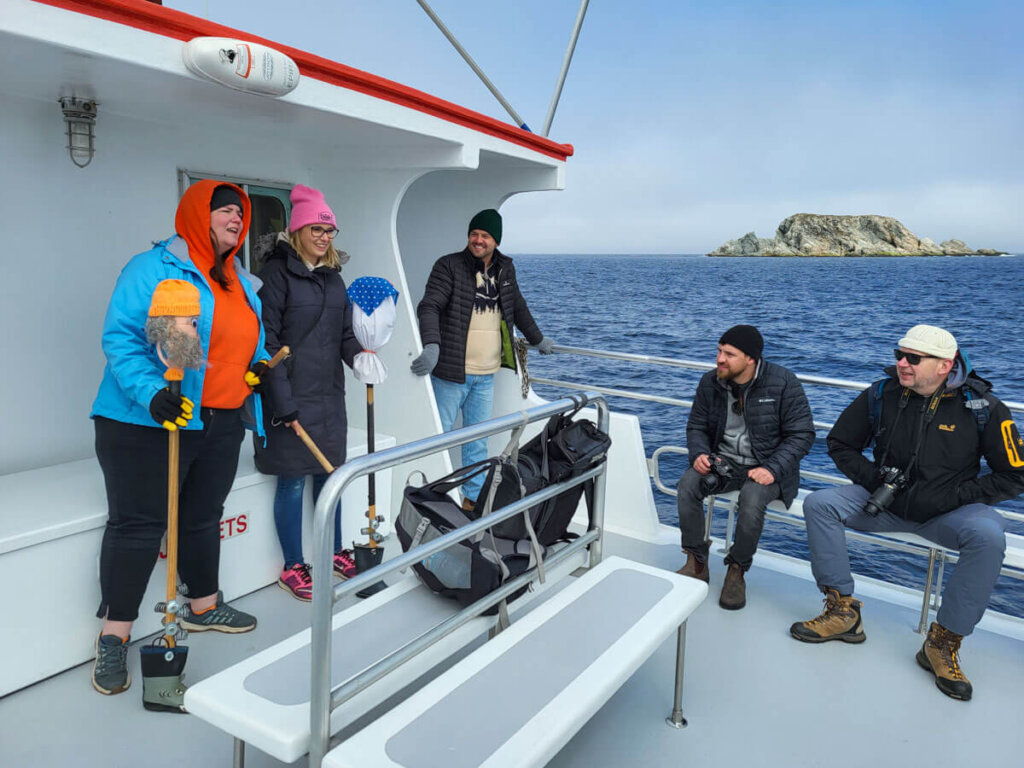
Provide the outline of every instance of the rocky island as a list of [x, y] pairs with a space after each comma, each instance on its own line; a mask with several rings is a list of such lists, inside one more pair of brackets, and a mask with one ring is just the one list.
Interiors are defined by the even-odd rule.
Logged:
[[812, 257], [920, 256], [1000, 255], [1005, 252], [988, 249], [973, 250], [962, 241], [954, 239], [937, 244], [928, 238], [919, 238], [896, 219], [877, 215], [824, 215], [800, 213], [789, 217], [781, 222], [774, 238], [758, 238], [753, 231], [737, 239], [730, 240], [708, 255], [713, 256], [787, 256]]

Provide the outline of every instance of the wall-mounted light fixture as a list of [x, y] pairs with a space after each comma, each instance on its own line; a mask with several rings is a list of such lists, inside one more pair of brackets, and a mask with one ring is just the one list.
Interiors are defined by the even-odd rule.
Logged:
[[92, 99], [80, 99], [76, 97], [61, 97], [59, 100], [66, 125], [67, 147], [72, 163], [81, 168], [86, 167], [91, 161], [95, 153], [94, 129], [97, 113], [97, 102]]

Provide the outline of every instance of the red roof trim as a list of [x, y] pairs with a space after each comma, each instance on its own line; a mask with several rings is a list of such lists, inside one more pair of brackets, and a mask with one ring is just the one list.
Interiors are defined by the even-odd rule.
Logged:
[[149, 32], [182, 40], [189, 40], [198, 36], [215, 36], [234, 37], [271, 46], [294, 59], [303, 75], [419, 111], [497, 138], [505, 140], [563, 161], [574, 153], [572, 145], [559, 143], [420, 91], [314, 55], [143, 0], [33, 0], [44, 4], [126, 25]]

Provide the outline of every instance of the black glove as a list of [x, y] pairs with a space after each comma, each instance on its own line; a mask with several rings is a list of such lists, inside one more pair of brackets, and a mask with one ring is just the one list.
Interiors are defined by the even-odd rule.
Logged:
[[158, 391], [151, 401], [148, 410], [155, 421], [169, 431], [175, 431], [180, 427], [185, 427], [192, 418], [194, 406], [193, 402], [187, 398], [172, 393], [168, 387]]
[[275, 416], [272, 421], [272, 425], [283, 425], [287, 426], [298, 419], [299, 413], [297, 410], [283, 416]]
[[263, 378], [270, 369], [267, 360], [260, 360], [251, 366], [244, 376], [246, 382], [254, 392], [260, 393], [263, 389]]

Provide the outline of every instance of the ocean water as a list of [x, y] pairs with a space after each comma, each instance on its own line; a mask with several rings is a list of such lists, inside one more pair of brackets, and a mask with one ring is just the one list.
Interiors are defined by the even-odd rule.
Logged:
[[[1024, 340], [1018, 325], [1024, 309], [1024, 256], [831, 259], [765, 258], [712, 258], [694, 255], [516, 255], [519, 284], [542, 331], [562, 345], [712, 362], [722, 331], [737, 323], [755, 324], [765, 337], [765, 357], [800, 373], [870, 382], [883, 377], [883, 368], [893, 362], [892, 349], [908, 327], [923, 322], [951, 329], [981, 376], [993, 382], [996, 397], [1024, 403]], [[532, 375], [691, 400], [701, 372], [561, 354], [529, 357]], [[685, 446], [686, 409], [612, 397], [611, 408], [639, 417], [648, 457], [661, 445]], [[918, 588], [924, 583], [926, 559], [864, 544], [850, 543], [854, 573], [882, 577]], [[767, 520], [760, 547], [807, 559], [804, 529]], [[816, 421], [832, 422], [857, 393], [817, 386], [805, 386]], [[1001, 577], [991, 604], [999, 610], [1024, 617], [1024, 582]], [[802, 467], [839, 475], [826, 453], [825, 432], [821, 431]], [[669, 525], [678, 523], [674, 497], [653, 489], [660, 519]], [[684, 468], [684, 458], [669, 459], [662, 464], [662, 481], [674, 486]], [[1024, 498], [999, 503], [998, 507], [1024, 513]], [[538, 394], [555, 399], [565, 391], [538, 384]], [[724, 515], [715, 515], [715, 535], [724, 536]], [[1007, 530], [1024, 534], [1024, 524], [1010, 521]]]

